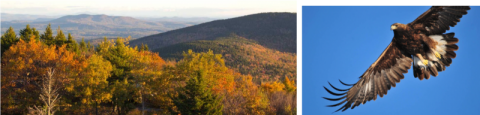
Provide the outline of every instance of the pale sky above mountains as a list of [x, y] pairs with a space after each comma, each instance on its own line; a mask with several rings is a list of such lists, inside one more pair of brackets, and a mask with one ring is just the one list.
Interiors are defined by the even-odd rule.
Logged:
[[2, 0], [0, 4], [2, 13], [41, 15], [47, 15], [52, 16], [57, 15], [66, 15], [86, 13], [89, 14], [101, 14], [121, 16], [144, 17], [172, 17], [176, 16], [181, 17], [203, 17], [224, 18], [228, 18], [263, 12], [296, 12], [296, 1], [292, 0], [127, 0], [71, 0], [43, 0], [39, 1], [35, 0]]

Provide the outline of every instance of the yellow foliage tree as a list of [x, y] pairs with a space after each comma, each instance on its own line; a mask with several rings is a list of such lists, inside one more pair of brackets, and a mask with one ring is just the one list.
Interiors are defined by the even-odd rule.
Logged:
[[169, 85], [168, 78], [160, 77], [161, 76], [163, 72], [161, 71], [165, 62], [157, 53], [149, 52], [151, 51], [142, 50], [138, 51], [135, 47], [135, 50], [130, 50], [137, 54], [135, 55], [134, 60], [132, 69], [130, 73], [134, 77], [134, 81], [137, 85], [136, 89], [139, 96], [139, 98], [137, 98], [137, 101], [142, 103], [142, 113], [144, 113], [145, 104], [145, 100], [151, 99], [155, 97], [154, 94], [158, 94], [155, 91], [161, 90], [167, 88]]
[[183, 87], [185, 85], [185, 81], [189, 80], [192, 76], [197, 76], [197, 71], [202, 71], [205, 75], [205, 82], [208, 83], [207, 86], [215, 95], [225, 95], [231, 93], [235, 90], [235, 77], [239, 75], [239, 74], [230, 69], [226, 67], [223, 59], [220, 54], [215, 54], [211, 51], [206, 52], [196, 53], [191, 50], [189, 50], [182, 55], [185, 57], [174, 65], [167, 65], [164, 69], [164, 73], [161, 77], [170, 79], [166, 82], [171, 82], [169, 88], [161, 90], [164, 98], [157, 98], [160, 99], [164, 99], [163, 101], [169, 106], [173, 105], [171, 99], [165, 99], [165, 97], [169, 97], [169, 95], [173, 95], [174, 98], [178, 92], [175, 91], [175, 88]]
[[283, 91], [285, 87], [285, 85], [277, 81], [273, 81], [275, 82], [270, 82], [264, 83], [260, 86], [267, 91], [269, 93], [271, 93], [279, 91]]
[[258, 85], [252, 82], [252, 76], [248, 75], [249, 76], [241, 76], [239, 81], [237, 83], [239, 84], [237, 88], [242, 92], [242, 95], [246, 102], [243, 105], [243, 107], [247, 109], [244, 110], [247, 110], [247, 114], [251, 114], [260, 115], [266, 114], [265, 111], [266, 111], [269, 104], [269, 102], [266, 94], [262, 92]]
[[283, 83], [285, 87], [285, 91], [290, 92], [295, 92], [296, 91], [296, 87], [295, 82], [293, 79], [291, 80], [290, 81], [288, 77], [285, 77], [285, 81], [284, 79]]
[[86, 105], [90, 105], [95, 104], [94, 108], [97, 113], [98, 109], [98, 104], [104, 102], [109, 101], [112, 97], [110, 90], [108, 90], [108, 84], [107, 77], [108, 79], [113, 68], [111, 64], [100, 56], [93, 54], [87, 60], [88, 65], [79, 75], [75, 77], [71, 84], [66, 85], [66, 90], [70, 92], [75, 94], [76, 97], [80, 98], [82, 104]]
[[227, 68], [221, 54], [214, 54], [211, 50], [205, 53], [196, 53], [189, 49], [188, 52], [184, 53], [184, 58], [178, 62], [176, 66], [179, 76], [185, 79], [190, 79], [188, 78], [195, 75], [195, 71], [203, 70], [206, 74], [206, 82], [208, 82], [210, 87], [214, 93], [219, 93], [223, 91], [231, 92], [233, 89], [235, 84], [234, 79], [234, 71]]

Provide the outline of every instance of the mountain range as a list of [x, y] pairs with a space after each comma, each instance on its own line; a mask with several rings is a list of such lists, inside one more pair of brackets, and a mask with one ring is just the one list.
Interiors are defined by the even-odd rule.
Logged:
[[148, 21], [157, 22], [183, 22], [188, 23], [188, 22], [192, 23], [196, 23], [197, 24], [203, 22], [207, 22], [219, 19], [217, 18], [201, 17], [156, 17], [158, 18], [152, 17], [137, 17], [137, 19]]
[[[155, 34], [171, 30], [189, 26], [201, 23], [200, 21], [195, 22], [175, 21], [148, 21], [137, 19], [132, 17], [124, 16], [94, 15], [86, 14], [72, 15], [68, 15], [57, 18], [39, 15], [18, 15], [2, 13], [1, 31], [4, 32], [11, 26], [13, 27], [16, 32], [24, 28], [28, 23], [32, 27], [36, 27], [42, 34], [48, 24], [50, 23], [55, 34], [58, 25], [65, 33], [71, 33], [77, 39], [83, 38], [88, 39], [92, 39], [106, 37], [112, 38], [117, 37], [125, 37], [130, 36], [134, 39], [153, 34]], [[4, 19], [9, 20], [4, 22]], [[22, 18], [24, 19], [17, 19]]]
[[200, 40], [213, 40], [220, 37], [226, 37], [233, 33], [239, 36], [256, 41], [260, 45], [283, 52], [287, 52], [296, 53], [296, 13], [258, 13], [234, 18], [217, 20], [183, 28], [161, 33], [156, 34], [136, 39], [130, 41], [130, 45], [135, 46], [135, 45], [139, 46], [142, 44], [146, 44], [153, 50], [176, 44]]

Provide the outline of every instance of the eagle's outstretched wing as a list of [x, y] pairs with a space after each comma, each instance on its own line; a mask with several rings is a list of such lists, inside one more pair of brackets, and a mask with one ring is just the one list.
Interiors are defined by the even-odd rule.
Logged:
[[[452, 58], [456, 58], [456, 54], [454, 51], [458, 50], [458, 46], [456, 44], [458, 41], [458, 39], [454, 37], [454, 33], [443, 34], [452, 27], [454, 27], [467, 12], [471, 8], [468, 6], [433, 6], [425, 12], [412, 22], [407, 25], [414, 29], [415, 34], [428, 36], [429, 37], [424, 37], [423, 41], [424, 45], [430, 47], [430, 49], [425, 49], [425, 56], [429, 58], [428, 61], [430, 61], [426, 68], [431, 68], [429, 69], [423, 69], [419, 63], [415, 63], [413, 67], [415, 77], [423, 80], [424, 78], [429, 79], [430, 75], [437, 76], [439, 71], [445, 71], [445, 66], [449, 66], [452, 62]], [[434, 57], [436, 52], [439, 58]], [[418, 60], [420, 59], [414, 57], [414, 61]]]
[[[331, 101], [338, 101], [344, 99], [344, 100], [337, 104], [329, 105], [329, 107], [334, 107], [346, 103], [341, 107], [336, 112], [340, 110], [344, 111], [351, 107], [352, 109], [362, 103], [372, 100], [376, 100], [377, 96], [383, 97], [391, 87], [392, 85], [394, 88], [396, 83], [400, 82], [404, 77], [403, 73], [407, 73], [410, 68], [413, 61], [410, 54], [407, 54], [398, 48], [398, 46], [394, 43], [395, 38], [390, 44], [383, 52], [380, 56], [367, 70], [361, 77], [360, 75], [360, 80], [356, 83], [349, 89], [339, 89], [330, 84], [332, 88], [338, 91], [342, 91], [345, 93], [336, 93], [324, 87], [330, 94], [337, 96], [343, 96], [339, 98], [330, 98], [322, 97]], [[350, 86], [351, 85], [340, 82], [345, 85]]]
[[[376, 100], [377, 96], [383, 97], [383, 95], [386, 95], [388, 90], [402, 79], [404, 78], [403, 73], [407, 73], [412, 64], [412, 55], [408, 54], [400, 49], [396, 44], [394, 38], [390, 44], [379, 57], [367, 70], [360, 78], [358, 82], [354, 84], [346, 84], [340, 81], [342, 84], [353, 87], [346, 89], [339, 89], [330, 84], [333, 89], [344, 92], [345, 93], [336, 93], [324, 87], [330, 94], [337, 96], [343, 96], [339, 98], [329, 98], [323, 97], [328, 100], [337, 101], [344, 100], [337, 104], [329, 105], [329, 107], [335, 107], [343, 104], [343, 106], [336, 111], [344, 111], [350, 108], [352, 109], [362, 103], [372, 100]], [[418, 67], [414, 67], [414, 76], [428, 79], [431, 74], [435, 76], [437, 71], [444, 71], [446, 66], [451, 65], [451, 58], [455, 58], [456, 54], [452, 51], [458, 50], [458, 46], [454, 44], [458, 42], [458, 38], [454, 38], [454, 33], [444, 34], [444, 33], [459, 22], [461, 17], [466, 14], [470, 7], [468, 6], [433, 6], [412, 22], [407, 25], [413, 29], [415, 33], [412, 34], [427, 36], [425, 41], [427, 46], [434, 46], [432, 51], [428, 50], [426, 51], [427, 55], [434, 58], [434, 54], [433, 49], [439, 52], [439, 60], [429, 60], [434, 64], [436, 68], [429, 68], [432, 72], [429, 74], [424, 74], [429, 71], [420, 71]]]
[[417, 18], [412, 22], [407, 25], [411, 26], [413, 29], [418, 30], [422, 30], [421, 32], [427, 35], [440, 35], [444, 33], [451, 28], [449, 26], [453, 27], [459, 22], [461, 17], [466, 14], [467, 14], [467, 10], [471, 10], [469, 6], [433, 6]]

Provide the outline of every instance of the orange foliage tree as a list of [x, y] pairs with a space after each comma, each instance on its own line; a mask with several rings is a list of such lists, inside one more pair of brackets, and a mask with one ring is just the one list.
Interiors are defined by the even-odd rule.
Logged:
[[[28, 42], [21, 40], [16, 44], [10, 47], [10, 49], [6, 51], [2, 59], [2, 105], [5, 104], [7, 109], [10, 107], [15, 107], [19, 113], [23, 113], [29, 105], [38, 105], [39, 86], [37, 84], [41, 82], [40, 77], [46, 75], [47, 68], [53, 68], [57, 71], [54, 77], [58, 86], [62, 87], [70, 82], [72, 76], [76, 76], [86, 66], [85, 61], [79, 60], [75, 57], [75, 53], [67, 51], [64, 44], [60, 47], [52, 46], [48, 46], [36, 40], [34, 40], [36, 36], [32, 36]], [[3, 103], [5, 99], [6, 103]]]

